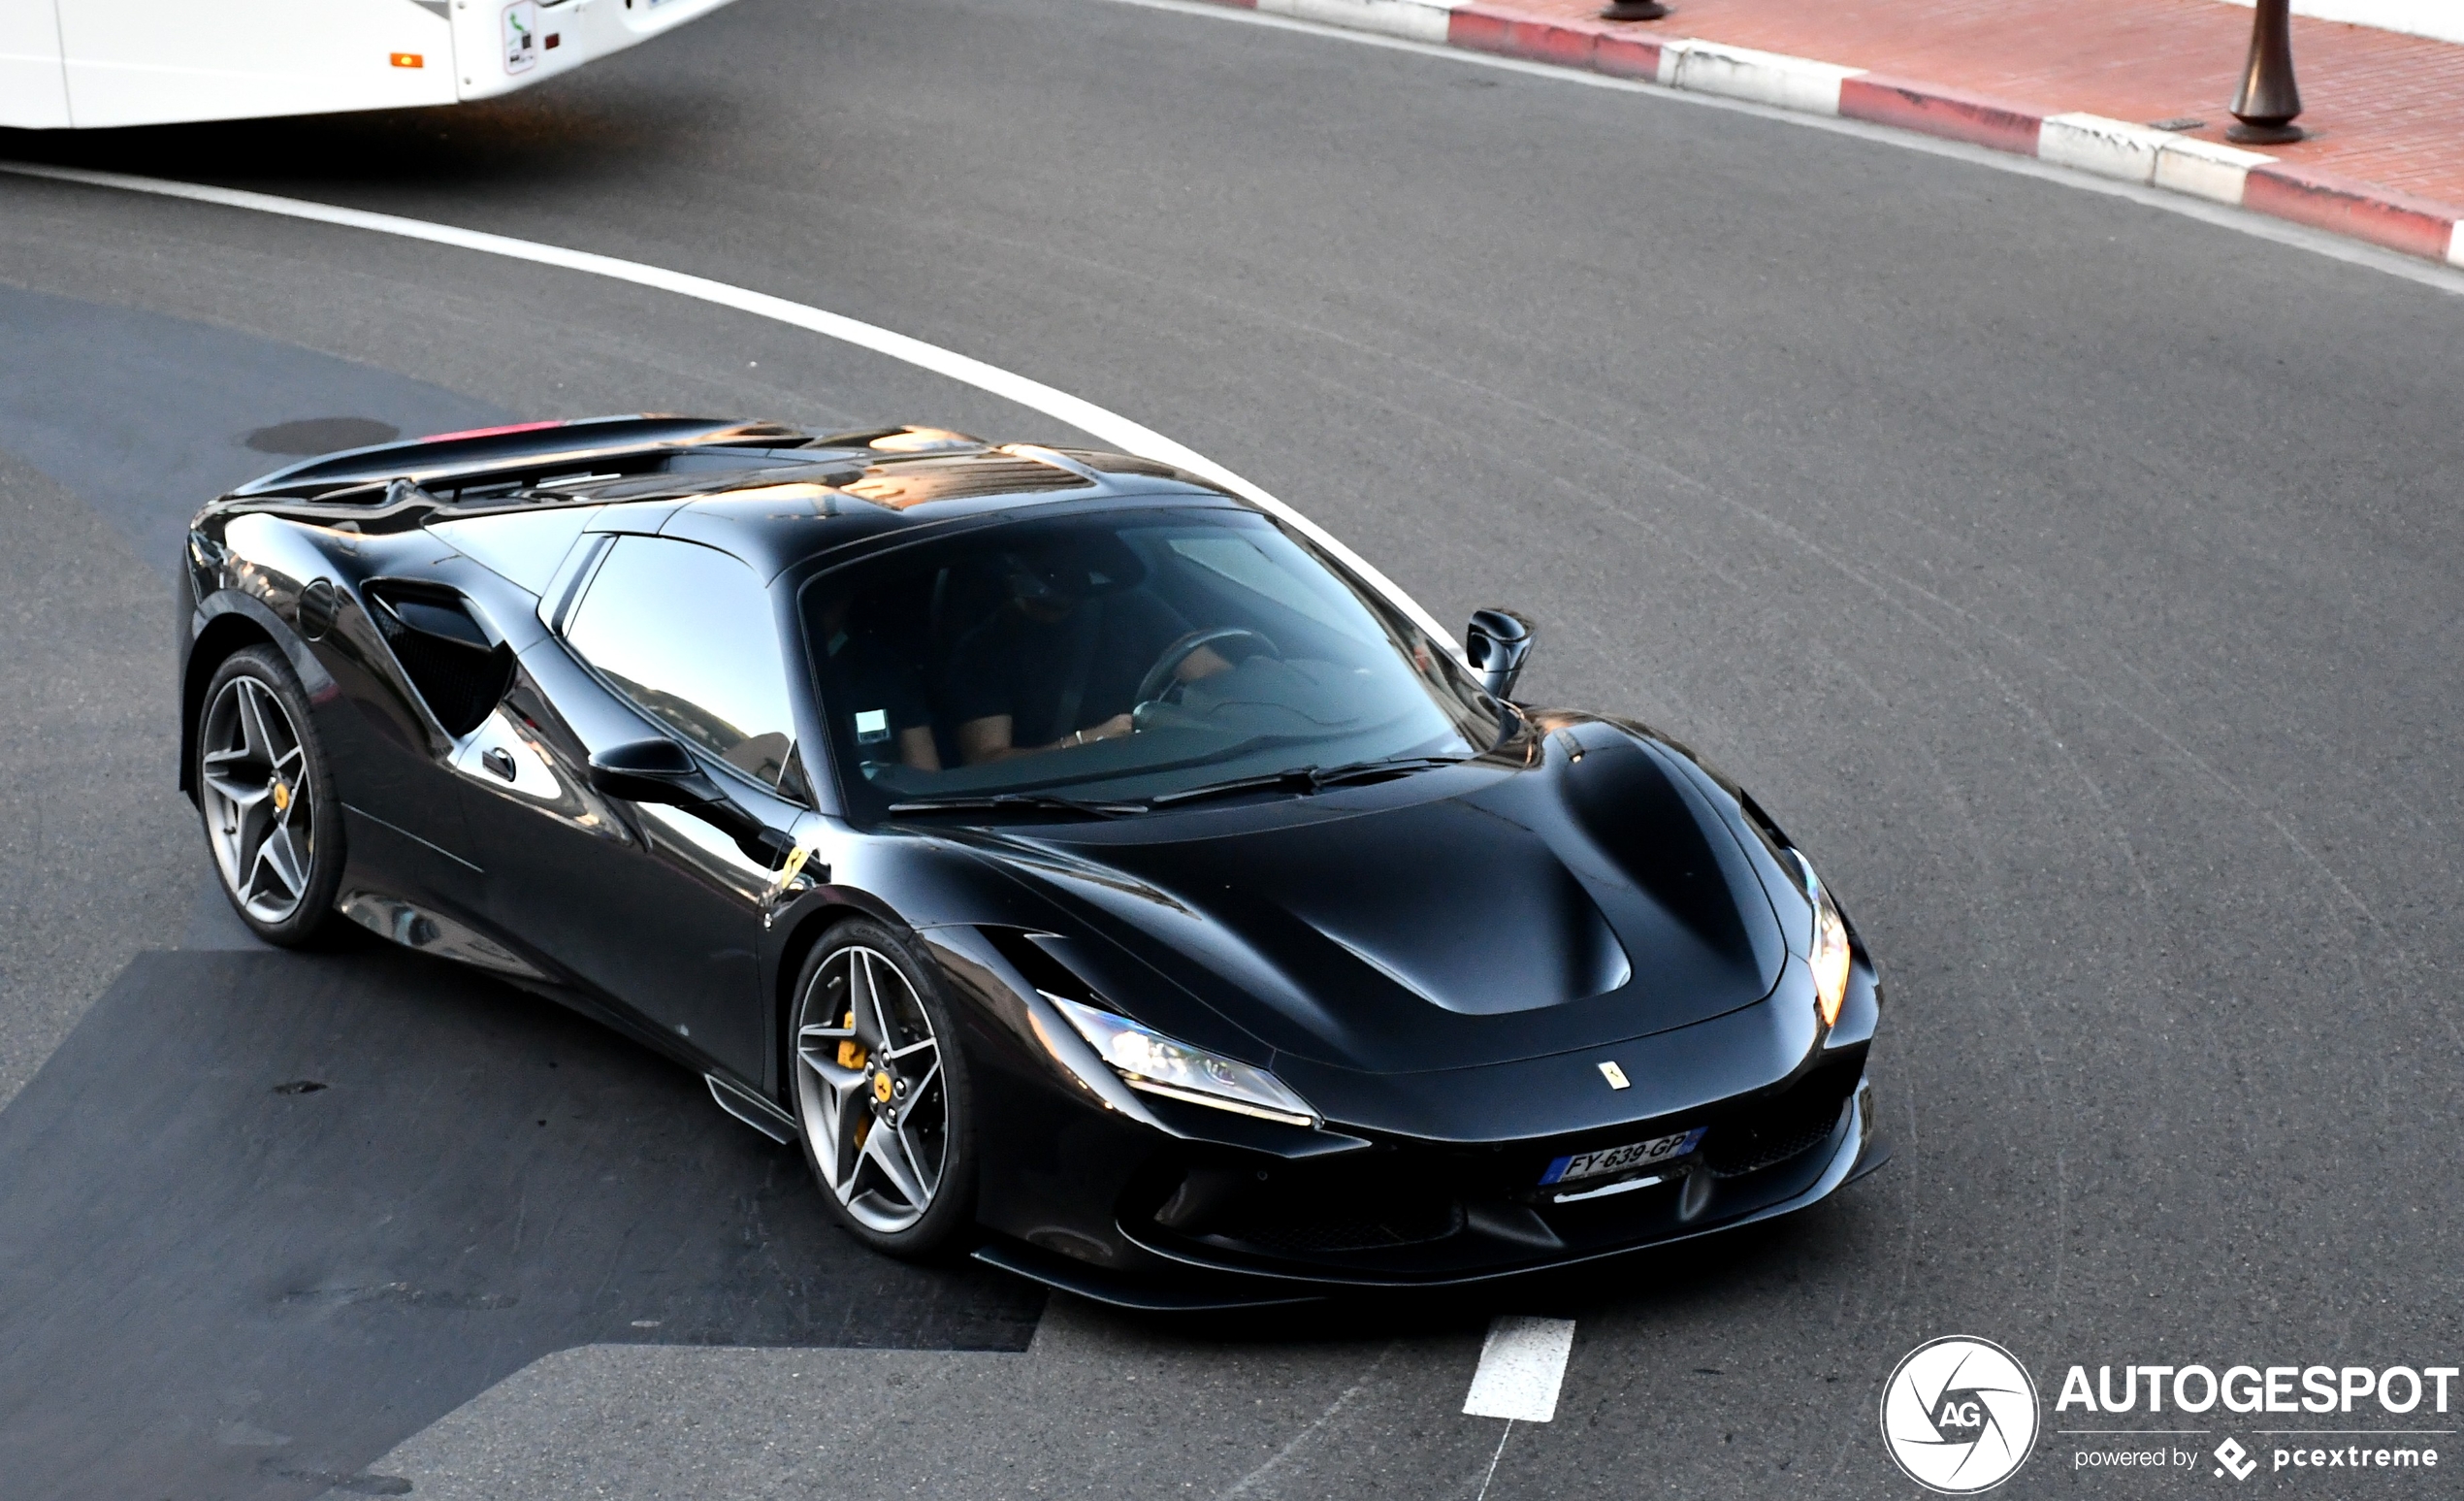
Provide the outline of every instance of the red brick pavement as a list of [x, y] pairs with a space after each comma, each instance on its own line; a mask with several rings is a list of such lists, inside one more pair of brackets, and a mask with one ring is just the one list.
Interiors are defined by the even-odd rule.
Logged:
[[[1507, 0], [1478, 6], [1486, 14], [1511, 13], [1651, 41], [1695, 38], [1838, 64], [2015, 103], [2030, 114], [2082, 112], [2141, 123], [2198, 118], [2205, 126], [2191, 134], [2221, 143], [2250, 36], [2253, 12], [2214, 0], [1680, 0], [1667, 20], [1644, 23], [1598, 23], [1599, 0]], [[2310, 141], [2261, 148], [2287, 165], [2376, 184], [2449, 205], [2464, 206], [2464, 46], [2296, 16], [2293, 47]]]

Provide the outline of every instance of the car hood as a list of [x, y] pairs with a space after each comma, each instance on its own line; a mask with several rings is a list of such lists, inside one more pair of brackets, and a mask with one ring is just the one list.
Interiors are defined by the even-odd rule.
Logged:
[[1488, 760], [1361, 788], [1097, 824], [986, 831], [987, 854], [1083, 918], [1086, 931], [1059, 936], [1055, 952], [1125, 1011], [1201, 1046], [1219, 1046], [1224, 1023], [1279, 1053], [1348, 1069], [1392, 1073], [1455, 1068], [1560, 1053], [1683, 1027], [1754, 1003], [1776, 984], [1787, 950], [1768, 897], [1728, 824], [1659, 748], [1597, 723], [1551, 738], [1522, 765]]

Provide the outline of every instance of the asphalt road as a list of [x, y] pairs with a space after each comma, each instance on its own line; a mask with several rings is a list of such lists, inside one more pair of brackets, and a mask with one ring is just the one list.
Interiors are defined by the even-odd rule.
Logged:
[[[123, 1337], [100, 1378], [26, 1319], [80, 1235], [152, 1234], [157, 1275], [130, 1280], [121, 1319], [235, 1298], [245, 1240], [171, 1234], [124, 1202], [73, 1211], [155, 1181], [122, 1162], [184, 1051], [136, 1034], [214, 995], [289, 1017], [314, 997], [198, 903], [207, 865], [172, 779], [162, 539], [204, 492], [276, 463], [245, 436], [283, 421], [350, 415], [415, 432], [474, 416], [656, 409], [939, 422], [1004, 439], [1069, 437], [1035, 413], [810, 335], [638, 288], [349, 231], [62, 184], [0, 179], [0, 803], [17, 831], [0, 875], [0, 1138], [12, 1147], [0, 1331], [0, 1495], [40, 1450], [45, 1495], [126, 1494], [98, 1454], [230, 1453], [161, 1493], [506, 1495], [1907, 1496], [1874, 1434], [1882, 1379], [1922, 1339], [1961, 1331], [2010, 1346], [2051, 1397], [2069, 1364], [2459, 1365], [2459, 876], [2464, 306], [2449, 289], [2075, 185], [1722, 109], [1107, 0], [741, 0], [665, 41], [503, 103], [445, 113], [49, 138], [0, 133], [0, 154], [247, 186], [575, 245], [719, 277], [931, 339], [1124, 412], [1244, 473], [1337, 531], [1446, 619], [1508, 602], [1543, 623], [1530, 697], [1638, 714], [1720, 762], [1785, 822], [1855, 911], [1890, 986], [1874, 1076], [1895, 1165], [1792, 1224], [1499, 1304], [1579, 1321], [1556, 1419], [1533, 1426], [1459, 1414], [1490, 1303], [1193, 1327], [1119, 1317], [1055, 1296], [1021, 1353], [995, 1296], [954, 1324], [937, 1293], [794, 1319], [755, 1309], [763, 1273], [716, 1240], [824, 1233], [659, 1188], [581, 1215], [587, 1234], [491, 1240], [449, 1298], [394, 1297], [353, 1359], [379, 1394], [340, 1418], [340, 1345], [286, 1375], [235, 1312], [233, 1362], [141, 1403], [156, 1354]], [[601, 1283], [639, 1225], [697, 1271], [678, 1329], [527, 1313], [519, 1339], [484, 1331], [565, 1278]], [[570, 1044], [686, 1159], [763, 1179], [729, 1122], [670, 1108], [614, 1047]], [[2078, 1439], [2051, 1436], [2006, 1494], [2168, 1495], [2228, 1482], [2072, 1470]], [[506, 1126], [486, 1110], [404, 1108], [394, 1127], [423, 1152], [484, 1158]], [[387, 1022], [398, 1066], [462, 1080], [481, 1065], [433, 1019]], [[372, 1257], [439, 1230], [384, 1229], [358, 1191], [317, 1232]], [[2435, 1479], [2260, 1477], [2248, 1489], [2436, 1494]], [[377, 992], [451, 987], [365, 954]], [[245, 1076], [247, 1052], [198, 1042], [212, 1078]], [[466, 1336], [529, 1364], [459, 1358]]]

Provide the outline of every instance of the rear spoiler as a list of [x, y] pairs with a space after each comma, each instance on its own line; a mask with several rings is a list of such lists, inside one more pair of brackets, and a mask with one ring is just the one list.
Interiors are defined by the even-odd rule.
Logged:
[[619, 473], [652, 467], [676, 449], [717, 446], [766, 449], [838, 445], [802, 430], [775, 423], [653, 414], [637, 414], [488, 428], [342, 451], [309, 459], [252, 480], [230, 492], [226, 499], [315, 500], [344, 490], [373, 486], [370, 501], [378, 500], [387, 482], [405, 478], [427, 490], [454, 489], [456, 480], [549, 477], [569, 471], [614, 470]]

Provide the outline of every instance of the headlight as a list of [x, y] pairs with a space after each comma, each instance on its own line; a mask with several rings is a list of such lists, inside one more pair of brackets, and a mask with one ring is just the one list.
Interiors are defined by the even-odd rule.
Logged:
[[1045, 996], [1128, 1086], [1142, 1092], [1296, 1126], [1316, 1126], [1321, 1123], [1313, 1109], [1265, 1069], [1217, 1057], [1162, 1036], [1121, 1017], [1045, 992]]
[[1814, 908], [1808, 959], [1816, 986], [1819, 1016], [1826, 1028], [1835, 1024], [1843, 1006], [1851, 966], [1851, 948], [1845, 923], [1829, 893], [1800, 853], [1793, 852], [1802, 874], [1808, 898]]

